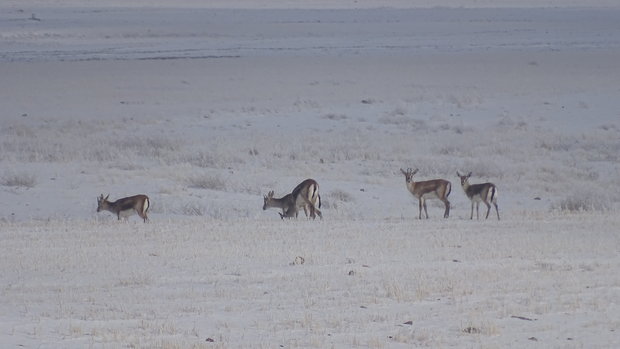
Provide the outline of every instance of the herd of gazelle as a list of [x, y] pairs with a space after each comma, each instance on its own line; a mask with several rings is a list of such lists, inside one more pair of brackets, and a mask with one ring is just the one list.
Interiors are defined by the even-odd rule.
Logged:
[[[274, 198], [274, 191], [270, 191], [264, 198], [263, 210], [270, 208], [278, 208], [283, 211], [279, 214], [281, 219], [298, 217], [299, 208], [303, 208], [306, 217], [315, 219], [317, 215], [322, 218], [320, 210], [321, 202], [318, 183], [312, 179], [306, 179], [294, 188], [292, 192], [280, 198]], [[410, 168], [406, 170], [399, 169], [405, 177], [407, 190], [419, 200], [419, 219], [422, 219], [422, 208], [428, 220], [426, 199], [436, 198], [445, 204], [444, 218], [448, 218], [450, 211], [450, 203], [447, 199], [451, 192], [451, 182], [444, 179], [437, 179], [422, 181], [414, 181], [414, 175], [419, 171]], [[96, 199], [98, 203], [97, 212], [107, 210], [117, 215], [118, 221], [122, 217], [126, 219], [133, 214], [138, 214], [145, 223], [148, 219], [147, 214], [150, 205], [150, 201], [147, 195], [137, 195], [123, 198], [112, 202], [108, 201], [109, 194], [106, 198], [102, 195]], [[476, 206], [476, 215], [479, 220], [479, 206], [480, 202], [484, 203], [487, 207], [486, 219], [488, 219], [492, 204], [495, 208], [498, 220], [500, 219], [497, 202], [497, 187], [492, 183], [469, 184], [469, 179], [472, 174], [462, 175], [457, 171], [457, 175], [460, 179], [462, 188], [471, 202], [471, 215], [469, 219], [473, 219], [474, 205]]]
[[[414, 170], [410, 168], [406, 171], [401, 168], [400, 170], [405, 177], [407, 189], [411, 192], [411, 194], [419, 200], [419, 219], [422, 219], [422, 208], [428, 220], [428, 216], [426, 204], [426, 199], [431, 198], [437, 198], [445, 204], [444, 218], [449, 218], [450, 204], [448, 197], [451, 192], [451, 184], [448, 180], [442, 179], [436, 179], [424, 181], [414, 181], [413, 177], [418, 171], [418, 169]], [[486, 218], [488, 218], [491, 208], [491, 204], [495, 206], [498, 220], [500, 219], [497, 202], [497, 187], [492, 183], [469, 184], [469, 179], [472, 174], [470, 171], [467, 175], [461, 175], [457, 170], [457, 175], [460, 179], [463, 190], [471, 202], [471, 214], [470, 219], [473, 219], [474, 204], [476, 207], [477, 219], [479, 219], [478, 211], [480, 202], [483, 202], [487, 207], [487, 211]]]

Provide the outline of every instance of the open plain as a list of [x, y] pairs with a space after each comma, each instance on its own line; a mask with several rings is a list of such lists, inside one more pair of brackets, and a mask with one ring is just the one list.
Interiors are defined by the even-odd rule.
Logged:
[[[620, 176], [620, 6], [608, 1], [355, 1], [177, 1], [8, 0], [0, 4], [0, 346], [12, 348], [620, 348]], [[308, 177], [320, 183], [323, 220], [281, 220], [275, 209], [262, 211], [263, 195], [272, 190], [280, 197]], [[407, 190], [400, 168], [418, 168], [417, 180], [443, 178], [452, 182], [450, 219], [442, 219], [443, 203], [429, 200], [429, 220], [418, 220], [418, 202]], [[470, 220], [470, 204], [455, 172], [473, 172], [471, 183], [495, 182], [502, 219]], [[140, 193], [149, 195], [152, 204], [147, 225], [137, 215], [124, 222], [107, 212], [95, 213], [99, 194], [115, 199]]]

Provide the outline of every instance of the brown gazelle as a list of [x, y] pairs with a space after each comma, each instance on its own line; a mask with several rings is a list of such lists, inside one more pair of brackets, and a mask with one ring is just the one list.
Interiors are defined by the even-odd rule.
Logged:
[[449, 218], [450, 202], [448, 201], [448, 197], [451, 191], [451, 184], [449, 181], [442, 179], [438, 179], [415, 182], [412, 177], [418, 172], [418, 169], [414, 170], [410, 168], [406, 171], [401, 168], [401, 172], [405, 175], [407, 188], [411, 193], [414, 196], [419, 199], [419, 219], [422, 219], [422, 207], [428, 220], [428, 216], [426, 202], [426, 198], [436, 198], [442, 201], [445, 205], [444, 218]]
[[287, 212], [294, 212], [295, 200], [292, 194], [288, 194], [280, 198], [274, 198], [274, 191], [270, 191], [265, 197], [264, 195], [264, 201], [263, 210], [267, 210], [269, 208], [278, 208], [282, 209], [282, 213], [279, 213], [282, 219], [285, 217], [290, 218], [290, 216], [287, 216]]
[[322, 218], [322, 215], [319, 209], [321, 206], [318, 183], [312, 179], [307, 179], [295, 187], [291, 193], [286, 195], [281, 198], [273, 198], [274, 192], [270, 191], [267, 196], [264, 196], [264, 210], [271, 207], [280, 208], [282, 209], [281, 218], [288, 218], [297, 217], [299, 208], [302, 207], [306, 216], [315, 219], [317, 215]]
[[497, 194], [498, 194], [496, 186], [492, 183], [470, 184], [469, 179], [473, 172], [470, 172], [466, 175], [462, 175], [457, 171], [457, 175], [460, 179], [463, 190], [471, 202], [471, 214], [470, 219], [473, 219], [474, 204], [476, 204], [476, 209], [477, 219], [479, 219], [479, 203], [482, 202], [487, 206], [486, 220], [488, 218], [491, 208], [491, 204], [493, 204], [496, 210], [498, 220], [500, 220], [500, 216], [498, 211], [497, 198]]
[[[321, 201], [319, 193], [319, 185], [314, 179], [306, 179], [294, 188], [291, 194], [292, 194], [295, 199], [296, 204], [295, 207], [296, 212], [299, 207], [303, 207], [306, 216], [315, 219], [317, 214], [322, 219], [322, 214], [319, 209], [321, 206]], [[285, 216], [291, 216], [292, 212], [285, 212]], [[297, 211], [294, 215], [297, 216]]]
[[117, 215], [118, 221], [122, 217], [126, 219], [133, 214], [138, 214], [146, 224], [147, 219], [148, 221], [147, 213], [150, 206], [150, 201], [147, 195], [137, 195], [119, 199], [114, 202], [108, 202], [109, 194], [104, 198], [103, 194], [96, 199], [98, 203], [97, 212], [104, 210], [111, 212]]

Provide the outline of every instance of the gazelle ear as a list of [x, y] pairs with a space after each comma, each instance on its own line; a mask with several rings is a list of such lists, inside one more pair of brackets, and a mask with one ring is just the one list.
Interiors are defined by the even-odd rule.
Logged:
[[408, 174], [406, 173], [408, 172], [405, 172], [401, 167], [400, 169], [401, 173], [404, 175]]
[[457, 172], [456, 171], [457, 177], [461, 177], [460, 173], [458, 171]]
[[103, 199], [106, 200], [108, 199], [110, 194], [109, 194]]
[[468, 177], [470, 177], [472, 174], [472, 172], [469, 172], [467, 176]]
[[412, 173], [412, 175], [416, 175], [414, 174], [418, 173], [419, 169], [417, 167]]

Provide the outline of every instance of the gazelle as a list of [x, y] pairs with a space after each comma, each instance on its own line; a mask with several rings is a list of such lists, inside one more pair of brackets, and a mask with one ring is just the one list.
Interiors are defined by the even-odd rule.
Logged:
[[103, 193], [97, 200], [98, 205], [97, 212], [104, 210], [111, 212], [117, 215], [118, 221], [122, 217], [126, 219], [130, 216], [137, 213], [143, 220], [146, 223], [148, 219], [147, 213], [151, 203], [147, 195], [138, 195], [122, 198], [113, 202], [108, 202], [109, 194], [104, 198]]
[[414, 170], [410, 168], [405, 172], [401, 167], [400, 171], [405, 175], [407, 188], [413, 196], [419, 199], [419, 219], [422, 219], [422, 207], [428, 220], [428, 216], [426, 202], [426, 198], [436, 198], [442, 201], [445, 205], [444, 218], [449, 218], [450, 202], [448, 201], [448, 197], [451, 192], [451, 184], [449, 181], [442, 179], [437, 179], [415, 182], [412, 177], [418, 172], [418, 169]]
[[474, 202], [476, 205], [476, 209], [477, 219], [479, 219], [479, 203], [482, 202], [487, 206], [486, 220], [488, 218], [491, 208], [491, 204], [493, 204], [496, 210], [498, 220], [500, 220], [500, 216], [498, 211], [497, 198], [497, 194], [498, 194], [496, 186], [492, 183], [470, 184], [469, 179], [473, 172], [470, 172], [466, 175], [461, 175], [457, 170], [457, 175], [460, 179], [463, 190], [471, 202], [471, 214], [470, 219], [473, 219]]
[[282, 213], [279, 214], [283, 220], [284, 217], [291, 218], [287, 214], [288, 212], [295, 213], [296, 211], [294, 208], [295, 204], [295, 200], [292, 194], [288, 194], [280, 198], [274, 198], [274, 191], [270, 191], [265, 197], [264, 195], [264, 201], [263, 210], [267, 210], [269, 208], [278, 208], [282, 209]]
[[[303, 207], [306, 216], [315, 219], [317, 214], [322, 219], [322, 215], [319, 209], [321, 206], [321, 201], [319, 193], [319, 185], [314, 179], [306, 179], [294, 188], [291, 194], [292, 194], [295, 199], [296, 204], [295, 207], [296, 211], [299, 207]], [[286, 212], [286, 216], [291, 216], [292, 213]], [[297, 211], [294, 215], [297, 216]]]
[[322, 219], [322, 215], [319, 209], [321, 206], [321, 202], [319, 192], [319, 185], [314, 179], [307, 179], [295, 187], [291, 193], [286, 195], [281, 198], [273, 198], [274, 192], [270, 191], [267, 196], [264, 196], [264, 202], [263, 211], [271, 207], [282, 208], [281, 218], [288, 218], [297, 217], [299, 208], [302, 207], [307, 217], [315, 219], [317, 214]]

